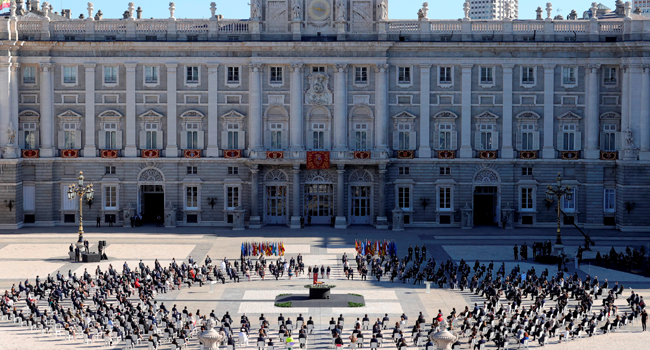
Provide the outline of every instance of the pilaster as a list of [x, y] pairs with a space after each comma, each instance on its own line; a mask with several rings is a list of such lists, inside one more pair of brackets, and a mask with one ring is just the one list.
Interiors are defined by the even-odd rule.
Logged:
[[512, 113], [513, 109], [513, 72], [514, 64], [502, 64], [503, 74], [503, 118], [502, 129], [503, 127], [502, 137], [501, 158], [510, 159], [514, 157], [514, 152], [512, 143], [513, 127]]
[[125, 157], [137, 157], [136, 128], [136, 108], [135, 104], [136, 88], [136, 71], [137, 63], [125, 63], [126, 71], [126, 124], [125, 122], [126, 138]]
[[[218, 138], [219, 140], [218, 125], [218, 75], [219, 63], [207, 63], [208, 71], [208, 122], [207, 153], [207, 157], [218, 157], [219, 153]], [[211, 25], [214, 21], [210, 21]]]
[[460, 158], [472, 158], [473, 155], [471, 143], [471, 100], [472, 90], [471, 81], [473, 64], [461, 64], [462, 78], [462, 98], [461, 121], [461, 139]]
[[290, 228], [295, 229], [300, 229], [301, 227], [300, 199], [300, 187], [300, 165], [294, 163], [292, 173], [293, 171], [293, 184], [292, 197], [293, 211], [290, 224]]
[[[84, 157], [96, 157], [96, 150], [97, 146], [95, 142], [96, 127], [95, 122], [95, 71], [96, 63], [84, 63], [85, 71], [85, 134]], [[94, 22], [86, 22], [92, 24]], [[121, 145], [119, 145], [120, 149]]]
[[642, 87], [641, 92], [642, 96], [641, 101], [640, 124], [640, 146], [639, 159], [645, 161], [650, 160], [650, 65], [643, 65], [642, 83], [641, 81]]
[[7, 107], [10, 106], [10, 71], [11, 63], [3, 60], [0, 64], [0, 106], [3, 106], [0, 109], [0, 147], [5, 147], [8, 143], [8, 126], [9, 128], [11, 109]]
[[556, 65], [554, 64], [546, 64], [544, 67], [544, 117], [543, 115], [544, 135], [543, 148], [542, 155], [544, 159], [552, 159], [556, 157], [554, 143], [555, 136], [554, 129], [554, 81], [555, 77], [554, 73]]
[[166, 63], [167, 73], [167, 143], [165, 151], [165, 157], [178, 157], [177, 132], [177, 73], [178, 63]]
[[387, 64], [378, 64], [376, 71], [377, 76], [376, 79], [376, 94], [375, 103], [376, 107], [375, 126], [375, 149], [378, 151], [388, 151], [389, 147], [388, 146], [387, 128], [389, 123], [388, 116], [388, 71], [390, 66]]
[[262, 64], [257, 63], [249, 65], [250, 71], [250, 91], [249, 114], [249, 122], [248, 133], [250, 136], [249, 143], [249, 151], [261, 151], [262, 149], [261, 131], [263, 130], [262, 121], [262, 105], [261, 82], [261, 76]]
[[304, 150], [304, 140], [303, 136], [304, 132], [303, 119], [303, 76], [302, 72], [303, 68], [303, 63], [291, 63], [290, 110], [290, 151], [300, 151]]
[[344, 179], [345, 171], [345, 165], [340, 163], [337, 167], [337, 215], [335, 219], [335, 229], [343, 229], [347, 228], [347, 220], [345, 214], [344, 200], [345, 194], [344, 187], [345, 189], [345, 183]]
[[388, 230], [388, 222], [386, 214], [385, 199], [385, 189], [386, 165], [384, 164], [380, 164], [378, 172], [379, 172], [378, 191], [378, 210], [377, 217], [375, 225], [376, 229], [381, 229]]
[[249, 228], [254, 229], [261, 228], [261, 220], [259, 214], [259, 170], [258, 165], [254, 165], [250, 167], [251, 175], [251, 215], [249, 221]]
[[[431, 64], [422, 64], [419, 66], [420, 70], [420, 134], [419, 132], [420, 139], [418, 157], [421, 158], [431, 158], [430, 133], [430, 99], [431, 77]], [[424, 22], [428, 28], [429, 24], [428, 21]]]
[[346, 74], [347, 64], [337, 64], [335, 67], [335, 87], [334, 110], [333, 130], [334, 144], [334, 151], [344, 151], [348, 148], [347, 141], [348, 137], [347, 126], [347, 116], [348, 112], [347, 107], [347, 91]]
[[54, 157], [53, 134], [53, 113], [54, 109], [53, 102], [52, 77], [52, 73], [54, 65], [53, 63], [40, 63], [41, 73], [40, 102], [41, 109], [40, 112], [40, 135], [41, 139], [40, 150], [40, 157], [45, 158], [49, 158]]
[[600, 125], [599, 120], [599, 103], [598, 99], [599, 93], [599, 84], [598, 71], [600, 68], [600, 64], [588, 64], [586, 67], [586, 102], [585, 111], [586, 127], [585, 158], [590, 159], [599, 159], [600, 155], [599, 138], [600, 133], [599, 130]]

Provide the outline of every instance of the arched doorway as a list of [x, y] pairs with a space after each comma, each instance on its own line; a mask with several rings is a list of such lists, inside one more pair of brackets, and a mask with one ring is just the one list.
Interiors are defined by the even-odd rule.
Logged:
[[329, 224], [332, 216], [334, 215], [333, 186], [335, 179], [334, 172], [326, 170], [311, 170], [306, 173], [303, 202], [304, 204], [304, 216], [307, 220], [311, 216], [311, 223], [316, 224]]
[[266, 224], [287, 224], [288, 204], [288, 197], [287, 193], [288, 187], [288, 176], [284, 171], [277, 169], [272, 169], [266, 175], [264, 181], [264, 201], [265, 205], [264, 212], [264, 219]]
[[150, 167], [142, 170], [138, 176], [138, 214], [142, 215], [143, 221], [146, 223], [155, 223], [158, 217], [164, 218], [165, 193], [164, 188], [164, 177], [161, 171], [156, 168]]
[[361, 169], [351, 172], [349, 179], [350, 196], [349, 194], [350, 205], [349, 206], [350, 209], [349, 224], [371, 224], [373, 220], [372, 216], [373, 210], [372, 202], [373, 204], [373, 178], [369, 171]]
[[474, 226], [492, 226], [499, 224], [500, 212], [500, 178], [497, 172], [490, 168], [483, 168], [476, 173], [473, 180], [473, 204]]

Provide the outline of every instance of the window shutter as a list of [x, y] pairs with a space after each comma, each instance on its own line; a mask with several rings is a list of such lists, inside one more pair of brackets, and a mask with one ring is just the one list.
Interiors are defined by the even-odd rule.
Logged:
[[366, 148], [367, 150], [371, 150], [373, 149], [372, 136], [372, 130], [369, 129], [366, 134]]
[[264, 130], [264, 147], [267, 149], [271, 149], [271, 131], [267, 130]]
[[500, 143], [499, 140], [499, 132], [496, 132], [496, 131], [492, 133], [493, 137], [492, 147], [491, 150], [498, 150], [499, 148]]
[[115, 148], [119, 150], [121, 150], [123, 147], [122, 135], [122, 131], [116, 131], [116, 143]]
[[221, 134], [221, 141], [222, 149], [228, 149], [228, 132], [226, 131], [222, 131]]
[[159, 131], [156, 131], [156, 145], [155, 149], [162, 149], [163, 147], [164, 142], [163, 141], [163, 131]]
[[330, 131], [324, 131], [324, 146], [325, 150], [330, 150], [331, 148]]
[[395, 131], [394, 133], [393, 131], [393, 149], [395, 150], [399, 150], [399, 132]]
[[575, 150], [581, 151], [582, 149], [582, 143], [581, 132], [576, 132], [575, 135]]
[[476, 131], [475, 134], [475, 142], [474, 149], [477, 150], [483, 150], [481, 146], [481, 133], [480, 131]]
[[203, 149], [204, 147], [204, 131], [198, 131], [197, 134], [197, 148], [199, 149]]
[[314, 132], [310, 130], [307, 132], [306, 145], [307, 149], [312, 150], [313, 150], [313, 136]]
[[533, 131], [533, 150], [539, 150], [540, 146], [540, 133], [539, 131], [535, 131], [534, 133]]
[[417, 133], [413, 131], [412, 131], [410, 132], [409, 133], [409, 150], [416, 150], [417, 148]]
[[20, 149], [24, 149], [25, 147], [25, 131], [23, 130], [19, 130], [19, 138], [18, 136], [19, 147]]
[[356, 130], [353, 128], [351, 128], [348, 133], [349, 133], [348, 140], [349, 145], [349, 149], [354, 150], [356, 150]]
[[563, 141], [563, 132], [558, 132], [557, 135], [557, 146], [556, 146], [558, 151], [562, 151], [564, 150]]
[[34, 134], [35, 134], [35, 148], [38, 149], [40, 148], [40, 131], [38, 130], [36, 130]]
[[146, 131], [140, 131], [140, 138], [139, 142], [140, 146], [140, 149], [146, 149]]
[[80, 130], [76, 130], [75, 133], [75, 149], [81, 149], [82, 147], [83, 142], [82, 137], [82, 131]]
[[516, 149], [517, 151], [521, 151], [523, 148], [522, 141], [523, 143], [523, 133], [522, 131], [518, 131], [516, 134]]
[[246, 148], [246, 140], [245, 133], [246, 132], [242, 131], [237, 132], [239, 133], [238, 138], [239, 136], [238, 143], [238, 149], [240, 149], [242, 150]]
[[106, 139], [104, 130], [100, 130], [98, 134], [97, 141], [97, 149], [106, 149], [106, 143], [105, 139]]
[[457, 148], [457, 138], [458, 132], [456, 131], [452, 131], [450, 132], [451, 138], [451, 148], [452, 150], [456, 150]]
[[623, 150], [623, 136], [621, 132], [616, 132], [615, 134], [614, 132], [615, 138], [615, 143], [616, 149], [617, 151], [622, 150]]
[[289, 132], [286, 130], [282, 130], [281, 133], [281, 149], [288, 149], [288, 136]]
[[184, 149], [188, 149], [187, 136], [187, 131], [183, 130], [181, 130], [180, 135], [180, 148], [184, 150]]
[[64, 149], [65, 147], [65, 132], [63, 131], [58, 131], [58, 148], [60, 149]]
[[606, 150], [605, 140], [605, 136], [606, 136], [604, 132], [601, 132], [599, 136], [600, 136], [600, 150]]

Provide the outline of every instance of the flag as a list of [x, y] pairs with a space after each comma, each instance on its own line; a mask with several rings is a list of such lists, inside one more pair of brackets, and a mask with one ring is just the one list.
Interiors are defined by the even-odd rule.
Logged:
[[307, 151], [307, 169], [330, 169], [330, 153], [327, 151]]
[[0, 0], [0, 13], [3, 13], [3, 10], [7, 9], [7, 11], [10, 7], [10, 0]]

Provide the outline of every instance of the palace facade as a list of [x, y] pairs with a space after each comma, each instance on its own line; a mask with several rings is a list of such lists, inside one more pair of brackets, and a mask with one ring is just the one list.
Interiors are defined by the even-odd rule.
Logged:
[[621, 1], [613, 11], [584, 20], [552, 20], [550, 4], [537, 20], [470, 20], [468, 3], [463, 20], [429, 20], [427, 7], [420, 8], [418, 20], [389, 20], [387, 0], [253, 0], [249, 20], [222, 19], [213, 3], [206, 20], [176, 20], [172, 3], [169, 19], [143, 19], [131, 3], [122, 19], [104, 19], [89, 5], [87, 19], [70, 19], [69, 12], [52, 13], [50, 5], [12, 3], [11, 15], [0, 19], [0, 205], [0, 227], [76, 225], [79, 201], [67, 199], [67, 191], [81, 170], [95, 189], [94, 204], [82, 203], [87, 223], [99, 219], [129, 225], [129, 217], [141, 213], [148, 221], [164, 215], [167, 225], [236, 225], [241, 216], [251, 229], [273, 224], [299, 228], [301, 217], [311, 217], [312, 224], [329, 224], [333, 216], [338, 229], [358, 224], [387, 228], [397, 219], [407, 227], [471, 227], [475, 225], [556, 226], [556, 203], [546, 202], [545, 191], [562, 172], [563, 184], [573, 187], [574, 197], [562, 200], [563, 224], [591, 228], [650, 229], [650, 187], [650, 21], [633, 13]]

